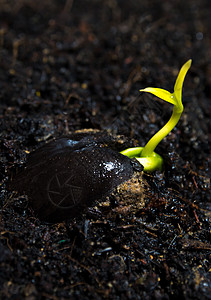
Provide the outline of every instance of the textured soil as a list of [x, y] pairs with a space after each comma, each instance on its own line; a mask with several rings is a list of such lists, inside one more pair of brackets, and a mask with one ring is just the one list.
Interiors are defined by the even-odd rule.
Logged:
[[[210, 173], [208, 168], [210, 151], [210, 100], [211, 96], [210, 37], [210, 0], [163, 1], [87, 0], [38, 1], [26, 0], [11, 1], [0, 0], [0, 205], [0, 299], [167, 299], [211, 299], [211, 230]], [[121, 151], [131, 145], [144, 146], [151, 136], [169, 120], [172, 107], [152, 96], [140, 93], [139, 89], [150, 86], [159, 87], [172, 91], [180, 67], [191, 57], [193, 61], [184, 83], [183, 94], [184, 112], [178, 125], [161, 143], [155, 150], [165, 158], [165, 171], [148, 174], [141, 171], [135, 184], [137, 189], [130, 192], [128, 186], [120, 186], [104, 198], [96, 200], [67, 220], [59, 223], [47, 223], [40, 220], [31, 207], [29, 201], [30, 196], [8, 188], [12, 177], [25, 167], [28, 154], [56, 138], [70, 135], [78, 130], [91, 129], [121, 139], [121, 146], [115, 150]]]

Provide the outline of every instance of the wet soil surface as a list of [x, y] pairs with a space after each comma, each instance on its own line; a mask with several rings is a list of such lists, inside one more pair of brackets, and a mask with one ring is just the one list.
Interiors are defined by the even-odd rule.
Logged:
[[[211, 299], [211, 231], [210, 174], [208, 168], [210, 149], [210, 47], [210, 0], [164, 1], [117, 1], [90, 0], [64, 1], [8, 1], [0, 0], [0, 188], [0, 299], [179, 299]], [[165, 171], [148, 174], [136, 169], [130, 182], [118, 182], [114, 189], [101, 197], [96, 186], [97, 196], [83, 208], [64, 221], [49, 223], [40, 220], [30, 204], [30, 193], [18, 192], [10, 188], [11, 178], [24, 169], [29, 153], [58, 138], [71, 135], [79, 130], [91, 134], [96, 131], [113, 139], [112, 151], [120, 151], [130, 146], [143, 146], [155, 132], [165, 124], [171, 113], [169, 105], [145, 94], [140, 94], [139, 89], [149, 86], [162, 87], [172, 92], [177, 74], [181, 66], [191, 57], [194, 61], [184, 83], [183, 98], [185, 110], [177, 126], [155, 150], [165, 158]], [[26, 179], [26, 190], [33, 188]]]

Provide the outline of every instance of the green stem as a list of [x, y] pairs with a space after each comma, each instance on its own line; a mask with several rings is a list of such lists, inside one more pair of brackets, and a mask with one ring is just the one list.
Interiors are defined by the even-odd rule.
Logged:
[[141, 157], [150, 157], [154, 151], [156, 147], [165, 136], [167, 136], [170, 131], [175, 127], [179, 120], [182, 113], [182, 111], [180, 112], [179, 113], [176, 106], [175, 108], [174, 106], [172, 115], [168, 122], [153, 136], [145, 146], [142, 151], [141, 153]]

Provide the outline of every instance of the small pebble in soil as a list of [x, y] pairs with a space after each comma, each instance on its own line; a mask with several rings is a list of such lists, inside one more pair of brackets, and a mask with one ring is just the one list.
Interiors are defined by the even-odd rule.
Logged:
[[68, 137], [60, 138], [49, 143], [38, 149], [30, 154], [25, 169], [14, 177], [11, 185], [14, 190], [27, 194], [31, 206], [40, 220], [51, 222], [57, 222], [77, 216], [82, 212], [84, 208], [92, 204], [94, 200], [101, 199], [110, 193], [121, 184], [132, 178], [134, 172], [142, 172], [142, 167], [138, 162], [134, 161], [123, 155], [114, 149], [114, 141], [107, 136], [93, 135], [89, 134], [78, 134]]

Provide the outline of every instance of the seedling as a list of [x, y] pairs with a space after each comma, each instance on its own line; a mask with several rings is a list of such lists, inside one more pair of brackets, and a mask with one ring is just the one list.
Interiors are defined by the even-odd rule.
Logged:
[[178, 122], [183, 111], [182, 96], [182, 88], [185, 77], [191, 65], [192, 60], [190, 59], [183, 65], [178, 75], [174, 88], [174, 92], [172, 93], [160, 88], [154, 88], [150, 87], [139, 90], [142, 92], [147, 92], [152, 94], [167, 102], [173, 104], [173, 112], [171, 117], [167, 123], [149, 140], [145, 147], [141, 147], [129, 148], [120, 152], [123, 154], [131, 158], [135, 158], [144, 166], [144, 171], [151, 172], [158, 170], [162, 171], [163, 165], [163, 158], [158, 154], [154, 150], [164, 137], [168, 135]]

